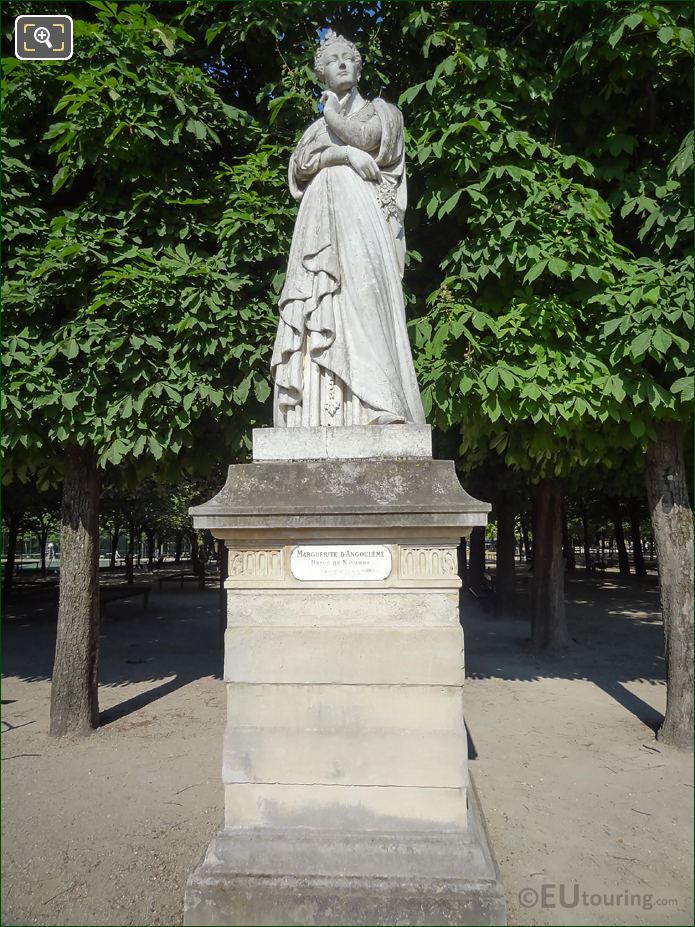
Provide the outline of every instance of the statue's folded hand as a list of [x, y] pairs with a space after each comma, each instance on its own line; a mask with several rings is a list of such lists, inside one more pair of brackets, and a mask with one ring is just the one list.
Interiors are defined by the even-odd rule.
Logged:
[[340, 113], [341, 109], [341, 102], [338, 97], [337, 94], [329, 90], [325, 90], [321, 96], [320, 101], [324, 107], [324, 115], [328, 112]]
[[361, 149], [350, 146], [348, 148], [348, 162], [359, 176], [364, 180], [378, 183], [381, 182], [381, 173], [377, 164], [373, 157], [369, 154]]

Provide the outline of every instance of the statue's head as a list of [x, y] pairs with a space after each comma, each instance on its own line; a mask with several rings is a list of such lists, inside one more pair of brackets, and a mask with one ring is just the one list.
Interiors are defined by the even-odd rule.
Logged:
[[329, 29], [316, 51], [314, 62], [314, 70], [321, 85], [342, 97], [358, 83], [362, 66], [362, 59], [359, 51], [353, 43]]

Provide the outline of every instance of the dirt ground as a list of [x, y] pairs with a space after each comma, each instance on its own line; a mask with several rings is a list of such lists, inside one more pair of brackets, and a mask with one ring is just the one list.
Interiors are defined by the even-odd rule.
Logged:
[[[665, 707], [664, 662], [655, 581], [625, 580], [610, 574], [603, 578], [570, 580], [567, 601], [574, 648], [561, 659], [538, 659], [524, 645], [528, 627], [523, 617], [497, 622], [463, 599], [468, 679], [465, 700], [473, 770], [507, 893], [511, 925], [684, 925], [693, 923], [692, 757], [661, 746], [652, 734]], [[35, 602], [9, 608], [4, 627], [2, 795], [2, 923], [6, 925], [180, 925], [185, 881], [221, 818], [223, 800], [220, 774], [224, 705], [216, 590], [154, 593], [146, 612], [137, 601], [112, 603], [103, 629], [100, 702], [106, 724], [87, 739], [54, 740], [47, 736], [50, 677], [55, 634], [55, 605]]]

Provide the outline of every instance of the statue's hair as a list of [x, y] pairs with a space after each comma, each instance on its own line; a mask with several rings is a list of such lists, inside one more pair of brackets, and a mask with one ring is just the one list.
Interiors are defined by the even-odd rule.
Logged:
[[338, 42], [342, 43], [348, 46], [354, 52], [358, 75], [361, 71], [362, 65], [362, 57], [357, 47], [350, 41], [344, 37], [335, 33], [332, 29], [328, 29], [315, 54], [314, 63], [314, 70], [319, 81], [323, 83], [324, 79], [324, 65], [323, 61], [325, 53], [330, 46]]

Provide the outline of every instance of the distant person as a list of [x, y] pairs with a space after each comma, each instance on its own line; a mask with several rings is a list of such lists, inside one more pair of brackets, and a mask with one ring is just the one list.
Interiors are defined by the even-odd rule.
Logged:
[[46, 549], [46, 555], [49, 568], [55, 559], [55, 548], [53, 542], [48, 542]]

